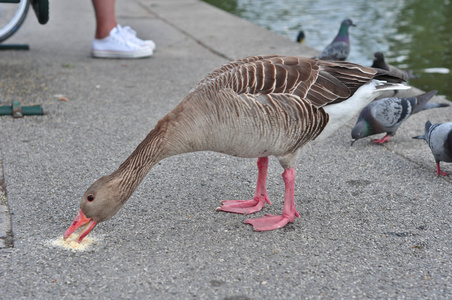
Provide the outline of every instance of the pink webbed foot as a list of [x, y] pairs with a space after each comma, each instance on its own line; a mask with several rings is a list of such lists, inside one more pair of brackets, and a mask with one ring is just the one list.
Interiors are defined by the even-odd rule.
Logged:
[[295, 170], [292, 168], [290, 169], [286, 169], [283, 174], [283, 178], [285, 185], [285, 193], [283, 209], [282, 215], [265, 215], [264, 217], [253, 219], [247, 219], [244, 223], [252, 225], [254, 230], [259, 231], [267, 231], [276, 229], [284, 227], [288, 223], [294, 221], [295, 217], [299, 217], [299, 213], [296, 211], [294, 199]]
[[286, 225], [294, 221], [294, 217], [295, 216], [299, 218], [299, 213], [295, 211], [294, 215], [290, 217], [289, 216], [279, 215], [265, 215], [264, 217], [253, 219], [248, 219], [243, 223], [252, 225], [254, 230], [257, 231], [268, 231], [284, 227]]
[[241, 214], [249, 214], [257, 212], [261, 210], [265, 205], [265, 203], [272, 204], [267, 196], [266, 185], [266, 181], [268, 165], [268, 157], [263, 157], [258, 159], [257, 163], [258, 167], [258, 178], [254, 198], [251, 200], [226, 200], [222, 201], [222, 206], [216, 209], [218, 211], [222, 211]]
[[265, 203], [272, 204], [266, 195], [261, 197], [256, 197], [251, 200], [225, 200], [221, 202], [222, 206], [216, 209], [217, 211], [221, 211], [242, 214], [251, 214], [260, 211], [265, 205]]
[[383, 137], [384, 138], [372, 140], [373, 143], [382, 144], [386, 142], [391, 142], [389, 141], [390, 135], [388, 134]]

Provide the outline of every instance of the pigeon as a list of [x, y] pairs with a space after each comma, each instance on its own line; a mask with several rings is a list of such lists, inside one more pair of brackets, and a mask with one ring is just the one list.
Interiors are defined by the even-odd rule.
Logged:
[[412, 70], [407, 70], [407, 71], [396, 68], [395, 66], [389, 65], [385, 62], [385, 60], [384, 56], [382, 52], [375, 52], [374, 55], [375, 58], [371, 67], [376, 68], [382, 69], [392, 72], [390, 73], [398, 74], [399, 77], [405, 79], [403, 80], [408, 81], [410, 79], [417, 78], [417, 76], [413, 75]]
[[365, 107], [361, 112], [351, 134], [352, 136], [352, 144], [357, 140], [372, 135], [382, 133], [387, 133], [384, 137], [380, 139], [373, 140], [374, 143], [382, 144], [389, 141], [390, 136], [394, 136], [400, 125], [412, 115], [422, 110], [449, 106], [449, 104], [437, 103], [426, 103], [438, 92], [435, 90], [413, 97], [403, 98], [393, 97], [380, 99], [372, 102]]
[[296, 42], [297, 41], [299, 43], [303, 43], [305, 39], [305, 34], [303, 30], [300, 30], [297, 36]]
[[322, 52], [319, 59], [326, 60], [336, 60], [345, 61], [349, 55], [350, 49], [349, 35], [348, 31], [350, 26], [357, 26], [350, 19], [346, 19], [342, 21], [339, 31], [337, 35], [334, 39]]
[[440, 169], [440, 161], [448, 162], [452, 162], [452, 122], [444, 123], [437, 123], [432, 125], [430, 121], [427, 121], [425, 125], [425, 134], [420, 136], [413, 137], [413, 139], [424, 139], [429, 146], [435, 159], [437, 167], [437, 177], [442, 176], [448, 176], [449, 174], [445, 172]]

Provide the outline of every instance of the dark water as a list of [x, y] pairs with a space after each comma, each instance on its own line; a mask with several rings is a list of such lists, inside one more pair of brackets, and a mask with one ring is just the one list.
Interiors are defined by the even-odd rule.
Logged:
[[349, 61], [364, 65], [372, 65], [373, 52], [380, 51], [384, 53], [387, 62], [400, 68], [412, 70], [419, 78], [410, 80], [410, 84], [426, 91], [436, 89], [441, 94], [452, 100], [452, 25], [452, 0], [376, 0], [372, 1], [364, 0], [334, 1], [329, 0], [203, 0], [240, 17], [295, 41], [298, 32], [302, 29], [306, 35], [305, 43], [321, 51], [336, 35], [342, 20], [350, 17], [357, 26], [350, 29], [352, 47]]

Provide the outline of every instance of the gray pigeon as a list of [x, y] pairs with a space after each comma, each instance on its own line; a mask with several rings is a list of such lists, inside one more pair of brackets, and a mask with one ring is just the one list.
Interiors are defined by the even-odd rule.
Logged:
[[429, 146], [435, 159], [437, 167], [437, 176], [448, 176], [449, 174], [440, 170], [440, 161], [448, 162], [452, 162], [452, 123], [437, 123], [432, 125], [430, 121], [427, 121], [425, 125], [425, 134], [421, 136], [413, 137], [413, 139], [424, 139]]
[[354, 127], [352, 130], [352, 144], [357, 140], [372, 135], [382, 133], [387, 133], [384, 137], [380, 139], [373, 140], [374, 143], [382, 144], [385, 142], [389, 141], [390, 136], [394, 136], [401, 124], [412, 115], [422, 110], [449, 106], [449, 104], [435, 103], [426, 103], [438, 92], [435, 90], [414, 97], [402, 98], [394, 97], [388, 98], [384, 98], [374, 101], [369, 104], [362, 110]]
[[337, 35], [334, 39], [322, 52], [319, 59], [326, 60], [336, 60], [345, 61], [349, 55], [350, 49], [349, 33], [348, 32], [350, 26], [357, 26], [350, 19], [346, 19], [342, 21], [339, 31]]
[[375, 52], [374, 55], [375, 58], [371, 67], [376, 68], [383, 69], [391, 72], [392, 73], [398, 74], [399, 77], [405, 79], [403, 80], [408, 81], [410, 79], [417, 78], [417, 76], [413, 75], [412, 70], [407, 70], [407, 71], [399, 69], [394, 66], [390, 65], [385, 62], [385, 59], [383, 53], [379, 52]]

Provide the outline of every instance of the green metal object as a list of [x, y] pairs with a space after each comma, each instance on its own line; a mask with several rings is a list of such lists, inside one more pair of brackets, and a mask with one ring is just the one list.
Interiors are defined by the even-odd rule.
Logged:
[[0, 106], [0, 116], [5, 115], [11, 115], [15, 118], [19, 118], [24, 116], [35, 115], [43, 115], [44, 113], [43, 109], [41, 105], [25, 106], [20, 106], [20, 102], [18, 101], [14, 101], [11, 106]]
[[30, 50], [30, 48], [28, 44], [0, 44], [0, 50]]
[[38, 22], [43, 25], [47, 23], [49, 19], [49, 0], [33, 0], [30, 2], [35, 13], [38, 19]]

